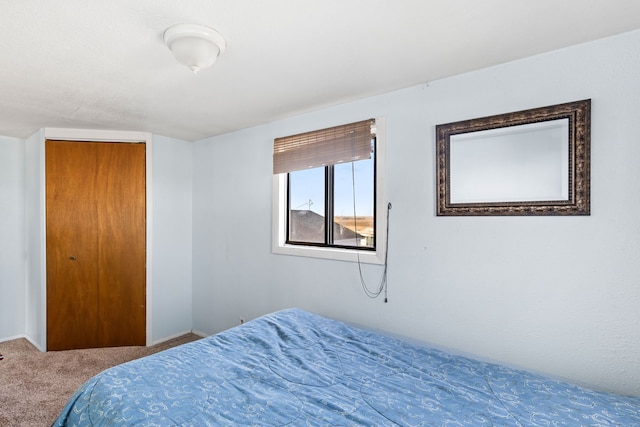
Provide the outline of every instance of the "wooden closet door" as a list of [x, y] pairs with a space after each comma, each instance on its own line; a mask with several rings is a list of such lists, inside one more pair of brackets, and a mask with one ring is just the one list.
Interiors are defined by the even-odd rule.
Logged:
[[46, 141], [46, 149], [47, 281], [47, 345], [49, 350], [146, 344], [146, 268], [145, 145], [141, 144]]
[[98, 303], [98, 290], [97, 286], [98, 266], [96, 262], [98, 253], [98, 239], [95, 219], [97, 215], [97, 202], [96, 176], [97, 165], [95, 151], [90, 144], [55, 142], [47, 141], [45, 147], [46, 205], [47, 323], [47, 347], [51, 350], [96, 347], [98, 343], [97, 330], [98, 314], [96, 310]]
[[98, 145], [98, 174], [101, 185], [100, 197], [98, 201], [98, 231], [99, 241], [98, 264], [98, 288], [99, 312], [98, 337], [100, 346], [146, 345], [146, 285], [146, 211], [145, 182], [145, 144], [110, 143]]

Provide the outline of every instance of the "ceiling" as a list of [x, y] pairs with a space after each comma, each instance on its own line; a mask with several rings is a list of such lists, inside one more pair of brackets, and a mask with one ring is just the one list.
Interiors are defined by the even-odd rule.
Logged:
[[[190, 141], [205, 138], [366, 97], [451, 76], [640, 28], [640, 2], [636, 0], [211, 0], [0, 0], [0, 135], [25, 138], [44, 127], [104, 129], [144, 131]], [[213, 27], [225, 37], [228, 48], [213, 66], [195, 75], [176, 61], [161, 39], [165, 28], [178, 23], [196, 23]]]

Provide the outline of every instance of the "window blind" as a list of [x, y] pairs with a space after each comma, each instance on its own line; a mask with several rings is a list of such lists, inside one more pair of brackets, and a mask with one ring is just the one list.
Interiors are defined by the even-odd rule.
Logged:
[[365, 121], [278, 138], [274, 139], [273, 174], [285, 173], [300, 170], [371, 158], [374, 118]]

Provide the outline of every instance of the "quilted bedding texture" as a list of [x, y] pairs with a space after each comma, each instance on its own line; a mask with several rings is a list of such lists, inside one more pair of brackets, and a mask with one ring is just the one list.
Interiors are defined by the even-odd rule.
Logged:
[[593, 391], [526, 372], [450, 354], [357, 328], [298, 309], [289, 309], [267, 315], [227, 331], [106, 370], [85, 383], [71, 398], [53, 426], [465, 426], [640, 426], [640, 398], [626, 397]]

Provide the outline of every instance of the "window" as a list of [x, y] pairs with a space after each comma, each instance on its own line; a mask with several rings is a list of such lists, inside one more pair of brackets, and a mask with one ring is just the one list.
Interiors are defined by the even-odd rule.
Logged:
[[357, 248], [375, 251], [375, 168], [375, 138], [372, 138], [372, 150], [371, 157], [367, 159], [289, 172], [287, 184], [287, 230], [286, 242], [290, 244], [317, 245], [332, 247]]
[[374, 263], [382, 263], [385, 238], [379, 230], [385, 230], [386, 223], [385, 210], [378, 207], [380, 201], [383, 205], [381, 166], [384, 149], [384, 139], [381, 135], [381, 119], [364, 121], [276, 139], [274, 143], [274, 198], [273, 253], [297, 255]]

